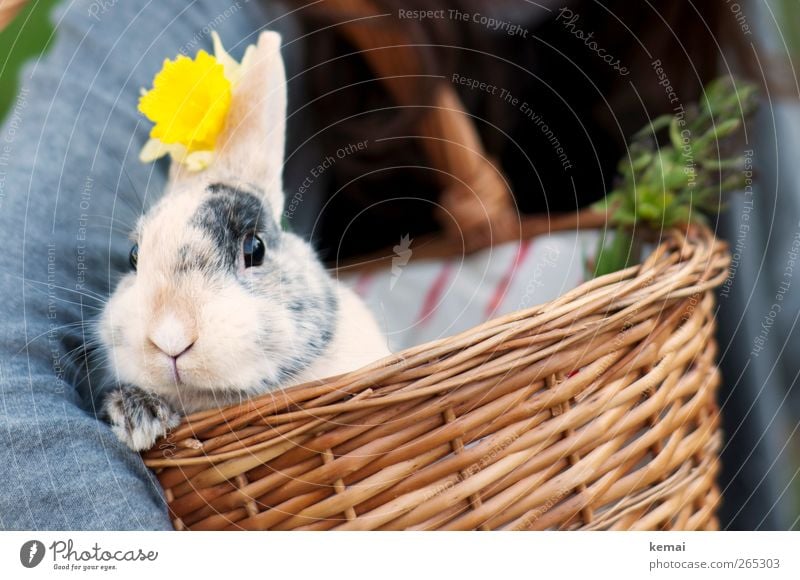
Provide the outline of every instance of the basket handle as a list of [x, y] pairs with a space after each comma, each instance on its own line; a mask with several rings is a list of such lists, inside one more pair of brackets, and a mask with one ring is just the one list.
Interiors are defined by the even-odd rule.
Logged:
[[[439, 201], [441, 208], [436, 213], [446, 237], [457, 243], [461, 250], [469, 252], [484, 248], [496, 241], [499, 233], [511, 227], [519, 228], [519, 218], [507, 183], [496, 163], [487, 156], [477, 131], [453, 86], [442, 83], [437, 88], [433, 106], [422, 114], [419, 130], [425, 138], [423, 145], [431, 163], [439, 171], [442, 191]], [[341, 28], [343, 34], [354, 46], [363, 51], [363, 57], [399, 106], [418, 104], [418, 96], [408, 78], [421, 75], [422, 71], [419, 55], [402, 27], [388, 23], [386, 18], [371, 0], [329, 0], [324, 4], [329, 12], [345, 16], [350, 21]]]
[[443, 86], [437, 96], [436, 106], [427, 113], [422, 120], [423, 134], [430, 137], [426, 142], [426, 149], [432, 163], [442, 171], [443, 190], [440, 198], [441, 210], [437, 213], [447, 238], [459, 243], [463, 251], [470, 252], [487, 247], [498, 240], [502, 232], [519, 228], [519, 218], [509, 186], [497, 163], [486, 154], [474, 124], [464, 108], [456, 92], [449, 86]]

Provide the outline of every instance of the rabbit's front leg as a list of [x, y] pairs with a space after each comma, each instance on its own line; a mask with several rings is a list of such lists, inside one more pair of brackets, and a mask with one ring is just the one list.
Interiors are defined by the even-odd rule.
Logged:
[[180, 416], [169, 405], [166, 401], [157, 395], [134, 386], [125, 386], [116, 389], [109, 393], [105, 399], [104, 408], [105, 414], [118, 438], [135, 451], [139, 451], [151, 448], [157, 438], [165, 434], [170, 429], [178, 425], [180, 421]]

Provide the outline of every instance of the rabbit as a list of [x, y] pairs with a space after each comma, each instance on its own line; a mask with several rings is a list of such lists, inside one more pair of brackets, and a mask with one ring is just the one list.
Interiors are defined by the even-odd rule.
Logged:
[[282, 179], [286, 117], [286, 79], [280, 51], [280, 34], [262, 31], [257, 44], [254, 61], [234, 88], [228, 119], [209, 167], [196, 173], [173, 161], [163, 197], [140, 218], [132, 235], [131, 270], [122, 277], [99, 317], [98, 342], [113, 386], [103, 400], [103, 413], [117, 436], [133, 450], [145, 450], [180, 421], [181, 414], [223, 406], [276, 389], [354, 370], [389, 354], [388, 344], [372, 314], [356, 295], [328, 273], [307, 241], [280, 228], [284, 202]]

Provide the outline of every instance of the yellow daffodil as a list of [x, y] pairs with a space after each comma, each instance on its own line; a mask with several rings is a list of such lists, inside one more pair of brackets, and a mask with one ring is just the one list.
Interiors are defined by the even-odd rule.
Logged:
[[193, 59], [180, 55], [174, 61], [166, 59], [161, 70], [155, 76], [152, 90], [142, 92], [139, 102], [139, 111], [155, 124], [150, 133], [150, 139], [140, 151], [140, 161], [151, 162], [169, 153], [175, 161], [185, 164], [190, 171], [198, 171], [207, 167], [212, 160], [217, 139], [223, 130], [232, 99], [232, 93], [250, 62], [255, 47], [249, 46], [241, 63], [236, 62], [224, 49], [217, 33], [213, 31], [214, 57], [201, 49]]

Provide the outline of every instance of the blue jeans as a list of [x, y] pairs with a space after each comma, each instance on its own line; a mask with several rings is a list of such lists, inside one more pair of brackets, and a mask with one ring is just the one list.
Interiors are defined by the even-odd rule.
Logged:
[[[44, 58], [25, 68], [22, 89], [0, 135], [0, 421], [0, 528], [14, 529], [171, 529], [165, 503], [156, 480], [137, 455], [118, 442], [108, 426], [95, 417], [96, 391], [78, 353], [87, 336], [90, 322], [114, 287], [118, 272], [125, 270], [130, 244], [126, 235], [143, 208], [161, 193], [166, 174], [165, 164], [143, 165], [136, 159], [150, 127], [136, 110], [139, 89], [150, 85], [164, 58], [210, 48], [210, 30], [218, 30], [225, 44], [238, 59], [261, 27], [276, 29], [291, 38], [294, 24], [279, 8], [245, 0], [106, 2], [79, 0], [56, 12], [56, 41]], [[297, 62], [287, 61], [290, 74]]]

